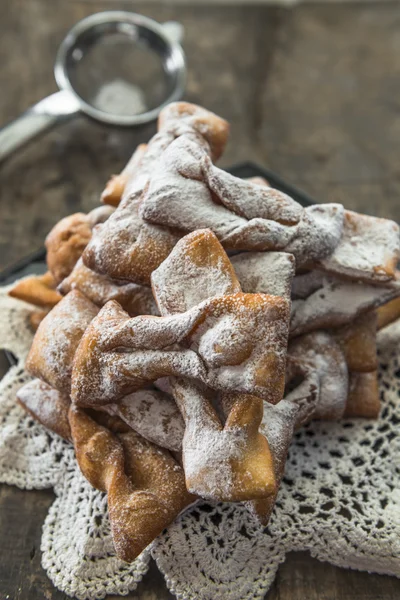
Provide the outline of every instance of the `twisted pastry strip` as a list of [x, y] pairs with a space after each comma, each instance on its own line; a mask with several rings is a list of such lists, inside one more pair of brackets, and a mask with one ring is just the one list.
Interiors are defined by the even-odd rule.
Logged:
[[68, 441], [73, 441], [78, 464], [89, 483], [101, 491], [106, 492], [113, 539], [117, 554], [122, 560], [133, 561], [155, 537], [176, 518], [179, 513], [196, 499], [187, 492], [182, 469], [169, 453], [148, 442], [115, 417], [111, 421], [107, 414], [105, 422], [100, 413], [91, 416], [71, 405], [69, 399], [39, 380], [33, 380], [18, 391], [18, 399], [22, 406], [41, 423]]
[[56, 290], [56, 283], [51, 272], [46, 272], [45, 274], [37, 276], [31, 276], [18, 281], [9, 291], [8, 295], [39, 307], [49, 310], [58, 303], [61, 298], [60, 294]]
[[[159, 378], [172, 375], [190, 378], [206, 384], [214, 389], [235, 392], [251, 393], [274, 403], [280, 400], [283, 391], [289, 305], [288, 299], [260, 294], [245, 294], [239, 292], [225, 296], [210, 297], [186, 312], [158, 318], [141, 316], [132, 319], [115, 303], [109, 302], [91, 323], [82, 339], [75, 356], [72, 395], [75, 402], [82, 406], [94, 406], [113, 402]], [[173, 257], [184, 251], [185, 247], [198, 238], [206, 241], [205, 247], [216, 247], [220, 258], [225, 256], [213, 233], [205, 231], [196, 233], [179, 243], [166, 264], [173, 264]], [[196, 296], [200, 301], [204, 291], [196, 289]], [[214, 275], [211, 268], [206, 271], [209, 278]]]
[[[133, 430], [147, 440], [163, 448], [176, 452], [180, 452], [184, 430], [184, 423], [177, 407], [172, 397], [154, 389], [140, 391], [123, 398], [119, 405], [108, 405], [101, 408], [106, 412], [102, 413], [93, 412], [93, 418], [104, 425], [108, 416], [126, 424], [126, 431]], [[68, 412], [71, 402], [69, 397], [61, 393], [39, 379], [33, 379], [17, 391], [17, 399], [23, 408], [34, 418], [47, 428], [69, 441], [72, 441], [68, 418]]]
[[74, 290], [64, 297], [41, 322], [35, 336], [26, 361], [26, 367], [28, 371], [65, 395], [70, 396], [72, 363], [76, 349], [84, 331], [100, 309], [78, 291]]
[[377, 348], [376, 333], [377, 335], [377, 316], [374, 310], [362, 315], [356, 319], [350, 324], [330, 332], [343, 351], [349, 371], [352, 372], [367, 372], [376, 371], [378, 367]]
[[81, 213], [76, 213], [68, 216], [58, 222], [53, 228], [48, 235], [45, 242], [47, 253], [47, 261], [48, 267], [56, 282], [59, 283], [70, 274], [92, 236], [92, 230], [97, 224], [105, 222], [113, 211], [112, 207], [106, 206], [100, 206], [87, 214]]
[[316, 332], [298, 338], [289, 344], [287, 370], [287, 389], [284, 399], [276, 406], [264, 404], [264, 416], [260, 430], [267, 439], [273, 458], [273, 467], [276, 483], [275, 493], [269, 497], [248, 503], [248, 507], [262, 524], [266, 525], [270, 517], [284, 472], [288, 449], [295, 430], [313, 419], [324, 419], [331, 420], [340, 418], [344, 413], [348, 391], [348, 372], [344, 355], [339, 346], [330, 335], [322, 332]]
[[114, 282], [106, 276], [96, 273], [85, 266], [81, 258], [80, 258], [69, 276], [58, 286], [58, 290], [64, 295], [68, 294], [71, 290], [76, 289], [82, 293], [95, 304], [100, 307], [104, 306], [109, 300], [115, 300], [132, 316], [141, 314], [154, 315], [158, 314], [158, 310], [153, 298], [152, 292], [149, 288], [132, 283], [123, 284]]
[[[209, 390], [200, 387], [188, 380], [170, 378], [173, 394], [185, 421], [185, 432], [183, 440], [183, 460], [187, 488], [201, 496], [222, 500], [237, 501], [268, 496], [275, 493], [275, 481], [270, 451], [265, 438], [258, 432], [263, 412], [263, 401], [250, 394], [221, 392], [225, 406], [229, 405], [223, 422], [218, 415]], [[209, 232], [197, 232], [182, 239], [168, 258], [152, 276], [153, 291], [162, 315], [176, 314], [192, 309], [198, 301], [218, 295], [235, 294], [241, 288], [231, 264], [214, 235]], [[221, 337], [227, 333], [221, 330]], [[221, 338], [216, 338], [216, 346]], [[267, 382], [269, 373], [265, 373]]]
[[138, 164], [125, 183], [121, 202], [112, 217], [87, 247], [83, 257], [85, 264], [94, 271], [107, 275], [114, 279], [128, 280], [141, 284], [149, 285], [151, 272], [166, 258], [181, 235], [178, 231], [144, 222], [139, 215], [139, 206], [144, 191], [160, 157], [167, 147], [179, 136], [194, 138], [198, 146], [202, 145], [207, 153], [211, 153], [214, 158], [218, 158], [225, 145], [229, 128], [227, 123], [212, 113], [195, 105], [186, 103], [174, 103], [165, 108], [160, 114], [157, 133], [150, 141]]
[[[41, 324], [34, 338], [25, 366], [29, 372], [48, 384], [62, 395], [69, 399], [71, 384], [72, 360], [84, 332], [99, 310], [95, 305], [75, 289], [62, 299]], [[122, 398], [118, 406], [111, 404], [103, 407], [105, 411], [120, 418], [139, 433], [151, 441], [173, 450], [179, 448], [179, 442], [183, 435], [183, 422], [171, 398], [164, 393], [154, 390], [143, 390]], [[27, 391], [21, 399], [33, 414], [35, 405], [39, 407], [39, 391], [45, 396], [45, 384], [41, 382], [39, 388], [32, 383], [28, 384]], [[28, 393], [35, 391], [34, 398], [28, 403]], [[42, 422], [47, 416], [43, 415], [38, 419]]]
[[152, 176], [140, 207], [140, 215], [144, 220], [156, 224], [183, 228], [186, 232], [205, 227], [212, 229], [225, 248], [233, 250], [284, 250], [295, 255], [297, 268], [317, 266], [330, 272], [373, 281], [387, 281], [392, 279], [399, 254], [399, 228], [394, 222], [345, 211], [342, 205], [336, 204], [313, 205], [304, 209], [285, 194], [275, 190], [240, 180], [214, 166], [204, 148], [188, 137], [181, 137], [170, 144], [162, 155]]
[[[157, 378], [169, 375], [183, 376], [191, 381], [174, 380], [172, 387], [175, 398], [186, 422], [184, 461], [188, 489], [206, 497], [235, 500], [264, 496], [274, 491], [274, 482], [270, 466], [268, 446], [258, 430], [262, 415], [262, 403], [260, 399], [238, 393], [252, 391], [276, 403], [282, 398], [289, 308], [289, 299], [257, 294], [243, 294], [228, 258], [214, 235], [208, 231], [200, 231], [183, 238], [157, 272], [153, 273], [153, 287], [160, 310], [165, 316], [158, 318], [138, 317], [131, 320], [116, 304], [108, 303], [88, 328], [75, 355], [72, 394], [75, 402], [85, 406], [95, 406], [115, 400]], [[213, 407], [205, 389], [194, 384], [194, 379], [217, 389], [230, 390], [236, 399], [224, 426]]]
[[397, 279], [384, 285], [374, 285], [357, 281], [352, 281], [344, 279], [315, 270], [308, 273], [296, 276], [293, 281], [292, 294], [292, 311], [290, 329], [291, 336], [295, 336], [315, 330], [320, 329], [341, 327], [353, 321], [358, 316], [385, 304], [391, 300], [400, 296], [400, 281]]
[[[69, 403], [68, 396], [64, 394], [70, 383], [71, 361], [77, 344], [87, 323], [97, 313], [97, 308], [79, 292], [74, 291], [64, 298], [44, 321], [34, 341], [28, 363], [30, 370], [44, 377], [57, 387], [57, 391], [37, 380], [19, 390], [19, 400], [34, 417], [67, 439], [72, 437], [78, 462], [84, 474], [92, 485], [107, 493], [112, 532], [117, 553], [124, 560], [132, 560], [189, 504], [196, 499], [186, 491], [183, 471], [168, 452], [151, 444], [132, 431], [119, 417], [97, 414], [94, 418], [72, 405], [69, 410], [69, 432], [65, 417]], [[149, 417], [153, 421], [155, 410], [146, 412], [149, 391], [147, 397], [139, 399], [135, 406], [139, 409], [142, 402], [142, 412], [136, 420], [122, 408], [121, 413], [146, 431], [150, 429]], [[173, 418], [176, 413], [171, 408], [166, 422], [162, 424], [162, 438], [170, 439], [170, 446], [174, 445], [171, 436], [176, 434], [176, 427], [169, 427], [168, 417]], [[111, 433], [110, 428], [118, 433], [117, 437]], [[161, 394], [154, 392], [153, 399]], [[157, 428], [152, 434], [157, 438]], [[100, 423], [105, 419], [106, 428]]]
[[187, 492], [182, 469], [168, 452], [161, 450], [145, 440], [132, 431], [115, 435], [94, 420], [82, 410], [72, 405], [69, 412], [69, 419], [77, 460], [81, 470], [87, 480], [96, 488], [106, 493], [112, 533], [117, 555], [124, 560], [131, 563], [175, 518], [178, 514], [196, 499]]
[[[372, 312], [357, 319], [353, 324], [330, 333], [316, 332], [301, 336], [290, 342], [288, 351], [287, 380], [285, 399], [275, 406], [265, 404], [263, 421], [260, 430], [268, 441], [273, 457], [274, 472], [278, 488], [283, 475], [288, 448], [295, 430], [314, 419], [333, 420], [348, 417], [377, 418], [380, 407], [377, 375], [376, 328], [376, 318]], [[249, 508], [263, 524], [267, 524], [276, 499], [277, 491], [274, 496], [249, 503]]]
[[70, 405], [70, 399], [39, 379], [34, 379], [26, 384], [17, 391], [17, 399], [21, 406], [35, 419], [48, 429], [59, 435], [67, 441], [72, 441], [71, 431], [68, 418], [68, 413]]
[[52, 274], [48, 271], [44, 275], [28, 277], [18, 281], [8, 292], [8, 295], [31, 304], [39, 308], [31, 312], [29, 316], [29, 321], [33, 330], [36, 331], [40, 323], [52, 307], [56, 305], [62, 297], [56, 289], [56, 283]]
[[101, 195], [101, 199], [104, 204], [108, 204], [114, 207], [118, 206], [125, 189], [125, 187], [129, 180], [136, 176], [142, 160], [147, 150], [147, 143], [138, 145], [129, 161], [119, 175], [112, 175], [107, 183], [105, 188]]
[[388, 303], [381, 306], [376, 311], [378, 319], [378, 323], [377, 325], [378, 329], [385, 327], [399, 318], [400, 318], [400, 297], [388, 302]]

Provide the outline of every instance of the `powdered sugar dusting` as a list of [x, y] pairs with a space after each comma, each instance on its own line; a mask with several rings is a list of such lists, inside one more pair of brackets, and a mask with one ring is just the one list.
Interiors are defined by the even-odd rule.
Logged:
[[337, 327], [351, 322], [356, 316], [381, 305], [400, 295], [400, 285], [396, 281], [385, 286], [380, 286], [343, 279], [317, 271], [313, 271], [304, 275], [299, 275], [295, 277], [293, 285], [293, 296], [290, 332], [292, 336], [297, 335], [321, 328]]
[[104, 406], [104, 410], [121, 418], [133, 429], [150, 441], [164, 448], [175, 451], [180, 451], [181, 447], [184, 430], [184, 423], [179, 411], [172, 397], [154, 390], [142, 390], [124, 397], [118, 404], [112, 404]]

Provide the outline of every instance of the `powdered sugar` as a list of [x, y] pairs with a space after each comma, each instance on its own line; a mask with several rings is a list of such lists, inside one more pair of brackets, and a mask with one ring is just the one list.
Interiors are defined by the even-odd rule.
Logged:
[[303, 275], [299, 275], [295, 277], [293, 285], [293, 296], [290, 332], [292, 336], [323, 328], [337, 327], [348, 323], [354, 319], [357, 315], [377, 307], [400, 295], [400, 286], [398, 282], [394, 282], [386, 286], [380, 286], [363, 283], [357, 281], [343, 280], [333, 275], [326, 275], [318, 271], [314, 271]]
[[164, 448], [178, 452], [181, 448], [184, 429], [184, 423], [173, 399], [165, 394], [152, 390], [141, 390], [137, 392], [124, 397], [118, 404], [112, 404], [104, 406], [104, 410], [121, 418], [131, 427], [141, 435], [150, 441]]
[[287, 253], [273, 252], [247, 252], [231, 257], [231, 261], [239, 280], [242, 290], [247, 293], [262, 293], [284, 297], [290, 299], [291, 295], [292, 280], [294, 275], [295, 267], [295, 261], [293, 255]]
[[387, 281], [393, 278], [395, 269], [400, 256], [400, 249], [399, 226], [392, 221], [355, 213], [350, 211], [345, 211], [344, 228], [342, 237], [333, 254], [322, 262], [321, 266], [326, 270], [355, 278], [380, 281]]
[[65, 295], [73, 289], [77, 289], [98, 306], [102, 306], [110, 300], [117, 300], [125, 310], [132, 316], [140, 314], [147, 314], [152, 315], [159, 314], [150, 289], [133, 283], [119, 284], [113, 281], [106, 276], [96, 273], [85, 266], [81, 257], [70, 274], [61, 284], [58, 289]]

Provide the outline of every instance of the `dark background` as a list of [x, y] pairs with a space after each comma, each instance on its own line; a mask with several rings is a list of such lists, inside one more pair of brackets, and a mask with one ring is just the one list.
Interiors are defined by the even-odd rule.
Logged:
[[[270, 168], [320, 201], [340, 201], [350, 208], [400, 220], [400, 32], [400, 5], [396, 3], [305, 5], [290, 9], [247, 4], [243, 6], [183, 6], [138, 2], [103, 2], [96, 0], [0, 0], [0, 123], [9, 121], [33, 103], [57, 89], [51, 72], [56, 50], [69, 27], [88, 14], [109, 8], [130, 9], [160, 20], [178, 19], [184, 25], [189, 74], [186, 99], [209, 107], [232, 123], [231, 141], [221, 165], [250, 160]], [[108, 175], [119, 172], [138, 142], [146, 141], [154, 131], [152, 125], [137, 131], [110, 130], [82, 118], [54, 130], [0, 167], [0, 269], [42, 245], [45, 234], [61, 216], [95, 206]], [[66, 597], [52, 587], [40, 565], [40, 528], [53, 498], [52, 492], [26, 492], [0, 485], [0, 600], [60, 600]], [[400, 598], [400, 582], [394, 578], [343, 570], [311, 559], [307, 553], [291, 554], [280, 569], [267, 600], [394, 600]], [[171, 599], [155, 566], [129, 599], [151, 598], [150, 589], [158, 600]]]

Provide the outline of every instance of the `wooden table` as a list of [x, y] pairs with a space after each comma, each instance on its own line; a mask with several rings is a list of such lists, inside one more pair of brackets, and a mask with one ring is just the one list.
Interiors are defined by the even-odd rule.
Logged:
[[[339, 201], [354, 209], [400, 220], [400, 163], [400, 5], [386, 4], [302, 6], [291, 10], [259, 6], [191, 7], [94, 0], [3, 0], [0, 27], [0, 123], [14, 118], [29, 105], [56, 90], [51, 68], [58, 45], [68, 28], [79, 19], [96, 11], [119, 7], [145, 13], [159, 20], [179, 19], [185, 27], [185, 46], [189, 68], [187, 99], [205, 105], [228, 119], [232, 125], [231, 143], [221, 164], [252, 160], [268, 166], [321, 201]], [[147, 140], [154, 130], [153, 126], [134, 131], [110, 130], [83, 119], [77, 119], [36, 142], [0, 168], [0, 269], [40, 246], [46, 233], [61, 216], [93, 207], [109, 174], [118, 172], [138, 142]], [[54, 589], [40, 566], [40, 528], [54, 496], [51, 491], [26, 492], [0, 485], [0, 600], [60, 600], [66, 596]], [[400, 582], [394, 578], [348, 571], [311, 559], [307, 553], [290, 554], [281, 568], [267, 600], [394, 600], [400, 598]], [[172, 599], [154, 565], [131, 599], [148, 597], [144, 592], [153, 590], [158, 600]]]

